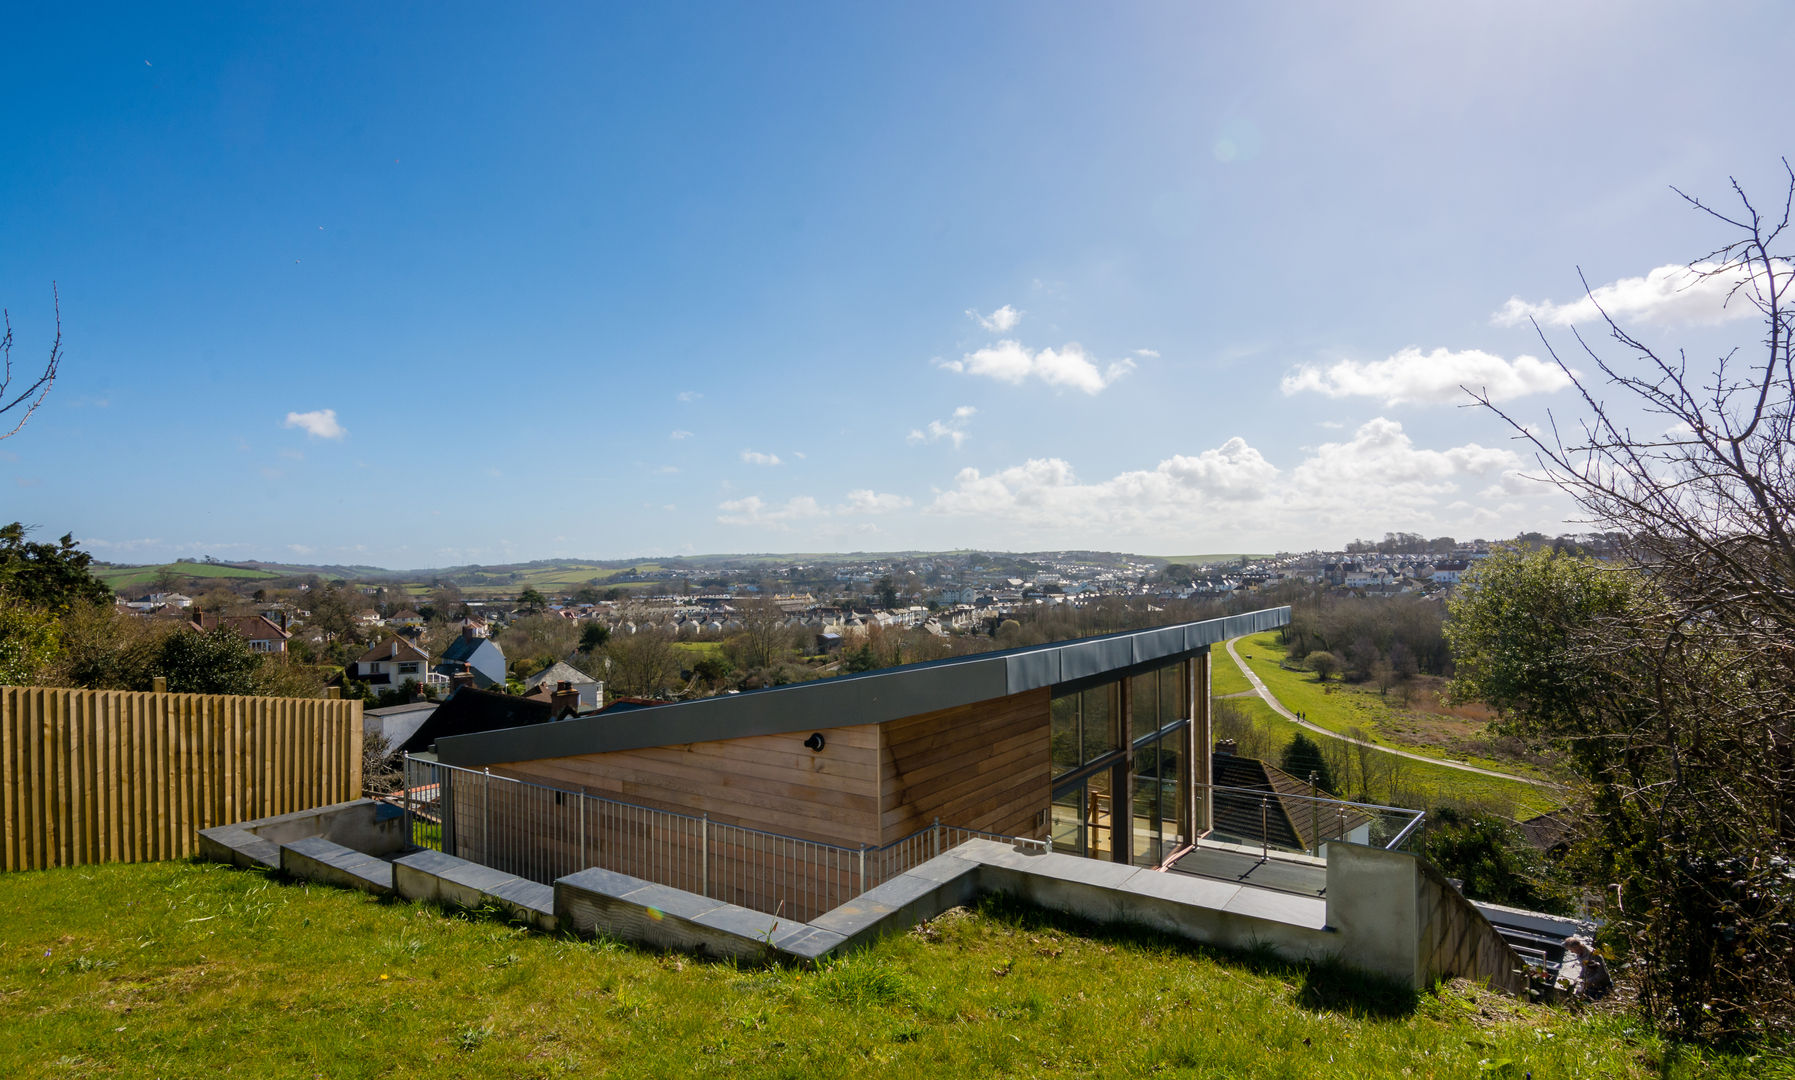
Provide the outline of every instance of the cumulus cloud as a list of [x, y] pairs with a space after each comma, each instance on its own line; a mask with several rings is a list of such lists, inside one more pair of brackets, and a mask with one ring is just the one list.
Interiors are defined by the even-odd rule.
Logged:
[[[1603, 310], [1618, 321], [1713, 324], [1760, 314], [1750, 301], [1753, 287], [1768, 285], [1761, 277], [1753, 284], [1751, 270], [1743, 263], [1700, 262], [1689, 265], [1668, 265], [1655, 268], [1642, 277], [1624, 278], [1595, 288], [1587, 295], [1566, 303], [1529, 302], [1513, 296], [1491, 319], [1497, 325], [1516, 325], [1532, 319], [1546, 325], [1567, 326], [1601, 320]], [[1778, 276], [1791, 272], [1791, 264], [1778, 259]]]
[[1149, 348], [1140, 348], [1134, 350], [1134, 355], [1146, 358], [1159, 358], [1161, 354], [1157, 350]]
[[975, 310], [968, 309], [966, 314], [987, 331], [998, 333], [1006, 333], [1019, 324], [1022, 313], [1009, 304], [995, 310], [988, 316], [981, 314]]
[[671, 432], [669, 437], [674, 440], [682, 440], [692, 437], [694, 433], [692, 431], [683, 429], [676, 429]]
[[954, 372], [986, 377], [1017, 385], [1033, 377], [1054, 387], [1069, 387], [1095, 395], [1135, 368], [1131, 359], [1116, 360], [1101, 367], [1076, 343], [1070, 343], [1059, 350], [1048, 348], [1036, 352], [1013, 340], [1005, 340], [967, 355], [958, 361], [939, 361], [941, 367]]
[[775, 454], [761, 452], [750, 450], [742, 450], [740, 456], [742, 461], [751, 464], [765, 466], [777, 466], [782, 464], [782, 460]]
[[[1490, 487], [1504, 495], [1549, 494], [1549, 489], [1523, 483], [1518, 472], [1522, 463], [1512, 452], [1471, 443], [1439, 450], [1416, 447], [1398, 423], [1380, 417], [1360, 426], [1349, 438], [1313, 448], [1292, 469], [1280, 469], [1240, 437], [1194, 454], [1175, 454], [1152, 466], [1086, 482], [1061, 458], [1041, 458], [989, 473], [968, 467], [926, 508], [929, 513], [980, 518], [995, 528], [1065, 537], [1139, 537], [1164, 546], [1194, 535], [1290, 537], [1337, 538], [1391, 527], [1389, 522], [1447, 526], [1443, 507], [1476, 489], [1487, 498]], [[1450, 515], [1461, 523], [1468, 512]]]
[[1477, 350], [1451, 351], [1438, 348], [1427, 354], [1411, 346], [1384, 360], [1371, 362], [1342, 360], [1324, 368], [1304, 364], [1283, 378], [1280, 389], [1287, 395], [1313, 391], [1332, 398], [1357, 396], [1380, 398], [1387, 407], [1405, 403], [1463, 403], [1466, 399], [1464, 388], [1487, 393], [1494, 400], [1506, 400], [1536, 393], [1549, 393], [1571, 385], [1568, 375], [1555, 365], [1526, 354], [1511, 360]]
[[978, 410], [970, 405], [956, 408], [951, 417], [946, 420], [932, 420], [924, 429], [912, 429], [907, 438], [910, 443], [931, 443], [945, 439], [950, 440], [955, 448], [959, 449], [969, 436], [965, 429], [970, 419]]
[[324, 409], [305, 412], [288, 412], [283, 427], [304, 429], [311, 437], [339, 440], [347, 436], [347, 431], [338, 421], [334, 409]]
[[790, 529], [793, 523], [825, 519], [891, 513], [909, 508], [913, 501], [905, 496], [861, 489], [848, 492], [844, 503], [826, 507], [813, 496], [795, 496], [781, 503], [770, 503], [758, 496], [749, 496], [719, 503], [717, 522], [728, 525], [768, 527], [783, 531]]
[[909, 508], [914, 502], [909, 497], [890, 493], [878, 493], [870, 489], [859, 489], [848, 493], [846, 502], [838, 511], [844, 513], [875, 514], [889, 513]]
[[680, 391], [675, 397], [679, 402], [688, 403], [697, 400], [704, 396], [701, 392], [690, 390]]

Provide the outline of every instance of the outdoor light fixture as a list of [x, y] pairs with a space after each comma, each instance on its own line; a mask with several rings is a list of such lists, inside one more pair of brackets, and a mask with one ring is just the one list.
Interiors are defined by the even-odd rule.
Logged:
[[825, 743], [825, 737], [820, 733], [813, 733], [804, 741], [803, 745], [814, 752], [820, 752], [824, 749]]

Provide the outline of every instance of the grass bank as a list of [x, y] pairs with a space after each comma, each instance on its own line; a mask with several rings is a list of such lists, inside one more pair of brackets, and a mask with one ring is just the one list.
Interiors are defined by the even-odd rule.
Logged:
[[816, 972], [703, 963], [614, 944], [531, 935], [507, 926], [214, 865], [163, 862], [0, 875], [0, 1076], [511, 1077], [593, 1076], [868, 1077], [1173, 1075], [1263, 1078], [1465, 1077], [1658, 1078], [1795, 1076], [1785, 1065], [1704, 1055], [1663, 1043], [1625, 1011], [1554, 1012], [1456, 985], [1416, 997], [1344, 973], [1220, 956], [1147, 934], [1094, 932], [1003, 903], [948, 918]]

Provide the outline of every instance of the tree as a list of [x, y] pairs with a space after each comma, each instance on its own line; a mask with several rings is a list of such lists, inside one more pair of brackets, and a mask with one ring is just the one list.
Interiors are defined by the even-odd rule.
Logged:
[[1307, 783], [1313, 775], [1315, 784], [1321, 791], [1332, 794], [1337, 791], [1331, 768], [1317, 744], [1306, 735], [1299, 731], [1285, 747], [1280, 757], [1279, 769]]
[[54, 617], [46, 610], [21, 604], [2, 604], [0, 608], [0, 685], [28, 685], [36, 683], [43, 672], [57, 657], [60, 645], [59, 627]]
[[532, 586], [526, 588], [520, 593], [518, 603], [532, 613], [538, 612], [547, 605], [547, 600], [543, 594]]
[[583, 653], [590, 654], [604, 647], [611, 635], [610, 629], [602, 623], [596, 622], [586, 622], [581, 629], [577, 649]]
[[113, 603], [113, 592], [88, 570], [92, 556], [78, 549], [71, 534], [66, 534], [55, 544], [30, 542], [26, 539], [30, 530], [21, 523], [15, 522], [0, 528], [0, 601], [41, 607], [59, 616], [80, 602]]
[[1511, 724], [1564, 746], [1587, 784], [1605, 868], [1622, 887], [1609, 927], [1641, 978], [1641, 1004], [1675, 1034], [1707, 1038], [1787, 1038], [1795, 1026], [1795, 764], [1795, 336], [1795, 266], [1786, 247], [1795, 199], [1795, 170], [1783, 161], [1786, 183], [1781, 210], [1763, 214], [1734, 180], [1735, 207], [1721, 209], [1678, 191], [1687, 204], [1727, 233], [1723, 244], [1690, 264], [1682, 289], [1757, 310], [1762, 334], [1757, 352], [1724, 351], [1706, 368], [1633, 335], [1606, 313], [1597, 291], [1585, 291], [1612, 344], [1606, 355], [1573, 330], [1575, 344], [1619, 398], [1610, 404], [1539, 335], [1581, 398], [1583, 414], [1573, 427], [1529, 425], [1475, 392], [1476, 402], [1509, 422], [1534, 451], [1546, 478], [1570, 495], [1595, 528], [1619, 534], [1614, 564], [1632, 570], [1630, 603], [1579, 624], [1589, 605], [1575, 590], [1582, 576], [1538, 597], [1531, 628], [1521, 611], [1501, 621], [1511, 636], [1487, 639], [1499, 655], [1468, 675], [1465, 690], [1504, 704]]
[[667, 690], [680, 670], [679, 658], [669, 635], [660, 629], [640, 629], [635, 634], [614, 634], [603, 651], [607, 660], [607, 687], [616, 696], [649, 698], [658, 696]]
[[1340, 663], [1333, 653], [1324, 650], [1308, 653], [1307, 660], [1310, 668], [1316, 672], [1319, 681], [1325, 682], [1329, 677], [1340, 669]]
[[156, 651], [153, 673], [166, 676], [169, 691], [176, 693], [231, 694], [248, 695], [257, 693], [262, 657], [251, 650], [246, 641], [232, 629], [221, 626], [203, 633], [189, 630], [180, 630], [167, 634]]
[[62, 356], [62, 341], [59, 296], [53, 284], [54, 334], [45, 366], [35, 379], [25, 385], [15, 385], [12, 356], [14, 340], [9, 311], [0, 308], [0, 322], [5, 326], [0, 338], [0, 428], [9, 423], [11, 427], [0, 434], [1, 441], [18, 433], [45, 399], [57, 376]]

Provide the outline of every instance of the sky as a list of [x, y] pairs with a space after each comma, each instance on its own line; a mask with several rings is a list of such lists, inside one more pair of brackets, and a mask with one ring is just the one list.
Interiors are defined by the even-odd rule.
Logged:
[[1582, 404], [1548, 347], [1585, 378], [1598, 375], [1573, 332], [1618, 362], [1584, 288], [1653, 342], [1702, 359], [1758, 340], [1751, 314], [1680, 270], [1732, 237], [1671, 190], [1725, 202], [1731, 180], [1779, 208], [1790, 144], [1784, 56], [1795, 8], [1775, 3], [990, 4], [36, 5], [10, 15], [0, 85], [0, 296], [14, 331], [14, 379], [43, 364], [59, 294], [64, 366], [44, 406], [0, 448], [0, 522], [20, 520], [117, 563], [204, 557], [415, 568], [561, 557], [630, 558], [702, 553], [1091, 548], [1163, 555], [1328, 548], [1394, 530], [1468, 538], [1584, 528], [1501, 418], [1468, 405], [1462, 386], [1484, 387], [1522, 424], [1574, 423]]

